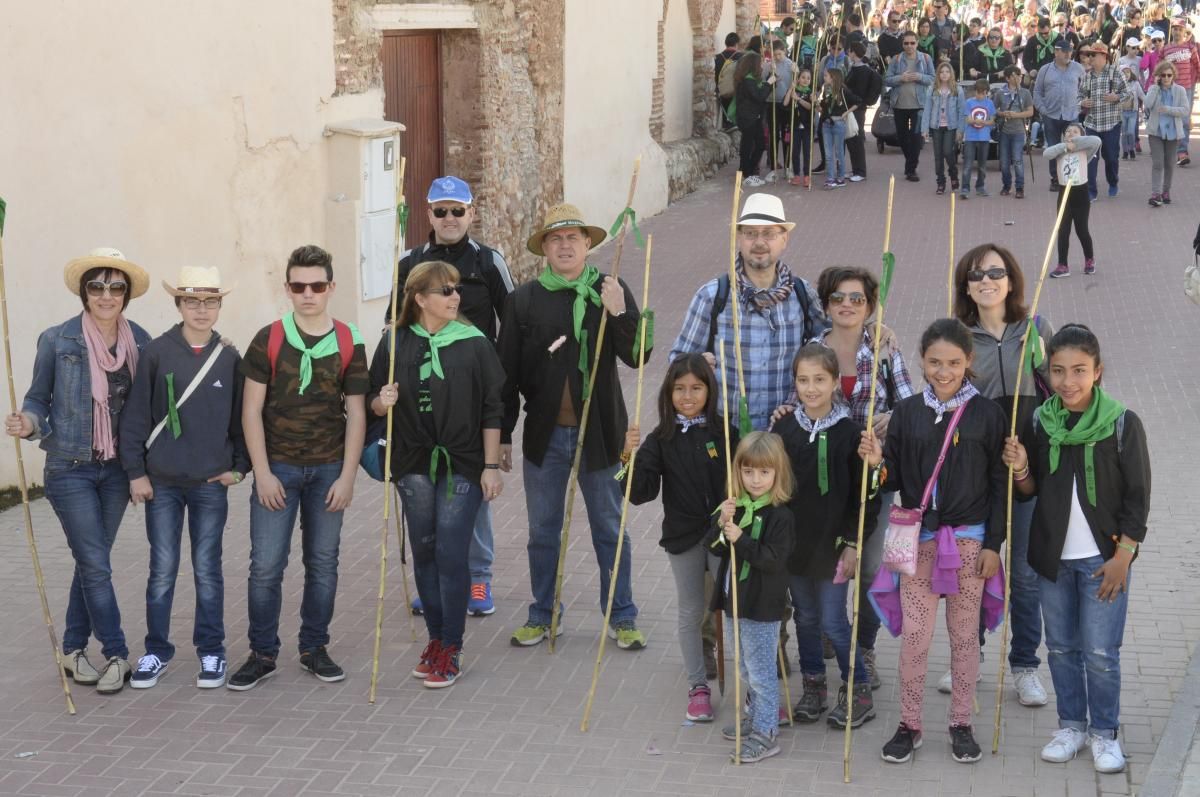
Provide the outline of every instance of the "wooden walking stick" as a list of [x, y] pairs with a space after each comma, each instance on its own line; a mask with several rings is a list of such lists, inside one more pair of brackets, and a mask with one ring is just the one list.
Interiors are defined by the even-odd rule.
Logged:
[[[879, 285], [873, 337], [873, 355], [866, 427], [868, 431], [873, 429], [874, 412], [884, 311], [891, 285], [895, 259], [890, 250], [890, 239], [895, 178], [893, 173], [889, 182], [888, 198], [882, 259], [882, 271]], [[844, 783], [850, 783], [854, 680], [856, 654], [858, 639], [858, 620], [861, 597], [862, 558], [860, 554], [856, 559], [854, 574], [853, 607], [852, 613], [847, 704], [848, 708], [844, 739]], [[871, 468], [864, 459], [860, 490], [860, 507], [857, 525], [857, 551], [861, 552], [863, 543], [866, 509]]]
[[713, 612], [717, 669], [718, 675], [718, 684], [719, 694], [723, 697], [725, 693], [725, 654], [723, 632], [723, 612], [719, 611]]
[[740, 328], [740, 303], [736, 267], [738, 253], [737, 246], [738, 214], [741, 192], [741, 172], [737, 176], [733, 199], [730, 234], [730, 251], [729, 278], [733, 327], [736, 370], [739, 388], [738, 415], [738, 426], [740, 434], [745, 435], [751, 431], [748, 405], [742, 361]]
[[[584, 399], [571, 472], [568, 480], [563, 526], [560, 537], [553, 603], [552, 607], [548, 650], [552, 655], [556, 649], [556, 637], [559, 626], [560, 606], [566, 554], [568, 547], [573, 508], [584, 443], [589, 422], [590, 408], [609, 314], [602, 309], [594, 347], [593, 361], [586, 385], [587, 389]], [[633, 215], [632, 206], [637, 184], [641, 160], [640, 154], [635, 161], [626, 204], [620, 216], [620, 228], [616, 238], [613, 263], [609, 274], [616, 279], [619, 275], [620, 262], [627, 230]]]
[[792, 715], [792, 705], [787, 670], [786, 655], [782, 638], [777, 648], [777, 661], [784, 690], [785, 702], [787, 713], [787, 723], [789, 727], [794, 727], [794, 719]]
[[[626, 467], [626, 480], [613, 567], [611, 573], [603, 625], [600, 631], [598, 649], [580, 730], [586, 733], [588, 725], [607, 639], [607, 632], [611, 619], [630, 501], [637, 450], [633, 449]], [[646, 239], [646, 252], [641, 309], [644, 317], [639, 321], [638, 338], [638, 372], [635, 403], [634, 423], [640, 425], [640, 415], [642, 403], [647, 330], [652, 324], [652, 313], [647, 309], [652, 246], [652, 236], [648, 235]]]
[[[735, 715], [734, 720], [735, 738], [734, 764], [740, 765], [742, 709], [740, 662], [740, 642], [736, 553], [733, 544], [727, 542], [730, 560], [728, 575], [732, 605], [732, 621], [734, 652]], [[719, 346], [726, 467], [728, 498], [736, 498], [734, 487], [732, 459], [730, 441], [729, 403], [725, 363], [726, 359], [724, 340], [720, 340]], [[718, 583], [714, 588], [721, 589], [722, 585]]]
[[[1061, 188], [1062, 193], [1060, 206], [1049, 239], [1034, 295], [1029, 311], [1021, 361], [1015, 377], [1010, 436], [1015, 437], [1017, 433], [1017, 413], [1020, 387], [1027, 358], [1031, 368], [1033, 356], [1037, 348], [1038, 332], [1035, 325], [1035, 320], [1040, 297], [1072, 187], [1071, 182], [1064, 182]], [[1007, 505], [1005, 551], [1003, 619], [1000, 646], [999, 666], [992, 747], [992, 754], [998, 753], [1000, 735], [1004, 689], [1005, 661], [1004, 651], [1007, 644], [1011, 582], [1011, 560], [1014, 469], [1011, 463], [1008, 468], [1007, 485]]]
[[[39, 594], [43, 617], [69, 715], [76, 715], [76, 710], [63, 666], [62, 656], [46, 593], [43, 574], [34, 534], [20, 437], [13, 437], [17, 466], [18, 480], [26, 531], [26, 539], [33, 565], [36, 586]], [[6, 210], [6, 202], [0, 197], [0, 316], [3, 326], [4, 352], [11, 412], [15, 414], [21, 412], [17, 403], [12, 362], [3, 251], [3, 233]]]
[[947, 296], [947, 317], [954, 317], [954, 283], [955, 261], [955, 237], [956, 199], [955, 192], [951, 191], [950, 200], [949, 241]]
[[[381, 646], [387, 567], [387, 541], [389, 530], [392, 486], [391, 477], [394, 407], [390, 405], [387, 410], [383, 469], [385, 496], [380, 547], [379, 584], [377, 598], [376, 623], [371, 676], [368, 703], [375, 704]], [[394, 231], [395, 241], [388, 336], [389, 363], [387, 385], [393, 384], [395, 380], [395, 356], [398, 295], [400, 291], [399, 276], [399, 256], [402, 251], [407, 215], [403, 186], [406, 159], [401, 156], [395, 179], [396, 215]], [[394, 151], [399, 152], [398, 139]], [[407, 578], [404, 586], [407, 593]]]

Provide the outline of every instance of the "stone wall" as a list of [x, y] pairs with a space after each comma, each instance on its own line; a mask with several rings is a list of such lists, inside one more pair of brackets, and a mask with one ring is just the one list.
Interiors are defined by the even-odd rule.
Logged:
[[346, 94], [359, 94], [382, 85], [381, 33], [374, 28], [367, 8], [374, 4], [376, 0], [333, 0], [332, 5], [334, 36], [335, 82], [334, 96]]

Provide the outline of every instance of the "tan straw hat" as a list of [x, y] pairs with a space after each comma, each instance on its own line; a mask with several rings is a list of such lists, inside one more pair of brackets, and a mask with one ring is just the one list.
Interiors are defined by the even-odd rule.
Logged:
[[180, 269], [179, 276], [174, 287], [164, 280], [161, 285], [171, 296], [211, 296], [222, 297], [228, 294], [231, 290], [222, 290], [219, 270], [215, 267], [205, 267], [185, 266]]
[[527, 246], [528, 250], [538, 256], [544, 256], [542, 245], [544, 237], [551, 232], [560, 229], [574, 227], [582, 229], [591, 239], [589, 249], [595, 247], [605, 239], [608, 234], [601, 228], [589, 225], [582, 221], [582, 215], [576, 206], [564, 203], [552, 207], [548, 212], [542, 229], [536, 232], [528, 239]]
[[136, 298], [146, 293], [149, 287], [149, 276], [143, 268], [128, 260], [119, 250], [109, 247], [99, 247], [92, 250], [85, 256], [73, 259], [66, 265], [64, 272], [64, 282], [72, 294], [78, 294], [82, 277], [88, 271], [97, 268], [115, 269], [125, 274], [130, 284], [130, 298]]

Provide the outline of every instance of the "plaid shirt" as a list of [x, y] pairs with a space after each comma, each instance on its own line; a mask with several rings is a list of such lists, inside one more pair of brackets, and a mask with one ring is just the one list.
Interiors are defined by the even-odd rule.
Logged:
[[[850, 419], [865, 428], [870, 402], [870, 380], [874, 353], [871, 332], [871, 324], [866, 324], [864, 329], [862, 342], [856, 353], [856, 364], [857, 382], [848, 403]], [[884, 344], [880, 347], [889, 357], [896, 402], [915, 394], [901, 350], [892, 346]], [[876, 416], [889, 412], [887, 387], [881, 367], [877, 374], [874, 412]], [[845, 401], [844, 393], [839, 388], [835, 393], [835, 400]], [[829, 329], [816, 339], [826, 345]]]
[[[1122, 122], [1121, 105], [1129, 96], [1129, 90], [1124, 79], [1116, 67], [1109, 65], [1098, 73], [1091, 71], [1087, 72], [1080, 84], [1078, 96], [1080, 101], [1091, 99], [1093, 103], [1084, 120], [1085, 127], [1098, 131], [1108, 131]], [[1102, 99], [1105, 94], [1118, 94], [1118, 102], [1109, 102]]]
[[[750, 416], [754, 430], [767, 430], [771, 413], [788, 399], [793, 390], [792, 359], [796, 352], [806, 341], [802, 339], [804, 327], [800, 303], [794, 295], [764, 311], [760, 311], [740, 298], [734, 285], [729, 300], [717, 319], [715, 347], [725, 344], [726, 377], [730, 396], [731, 420], [736, 418], [739, 387], [734, 350], [733, 301], [740, 301], [741, 348]], [[716, 295], [718, 280], [714, 279], [702, 285], [690, 302], [682, 328], [668, 357], [672, 361], [687, 353], [702, 353], [707, 349], [711, 310]], [[793, 276], [795, 290], [804, 290], [808, 293], [809, 327], [822, 332], [828, 324], [817, 295], [807, 281]], [[720, 352], [715, 352], [719, 365], [721, 361]]]

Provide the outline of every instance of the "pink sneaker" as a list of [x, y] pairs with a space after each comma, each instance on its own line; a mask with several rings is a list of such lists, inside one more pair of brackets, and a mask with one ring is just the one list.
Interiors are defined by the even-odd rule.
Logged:
[[1052, 270], [1049, 276], [1052, 278], [1064, 278], [1070, 276], [1070, 270], [1068, 264], [1058, 264], [1054, 270]]
[[711, 689], [706, 685], [702, 684], [692, 687], [689, 691], [689, 697], [686, 715], [687, 719], [694, 722], [710, 722], [714, 720], [714, 715], [711, 704]]

